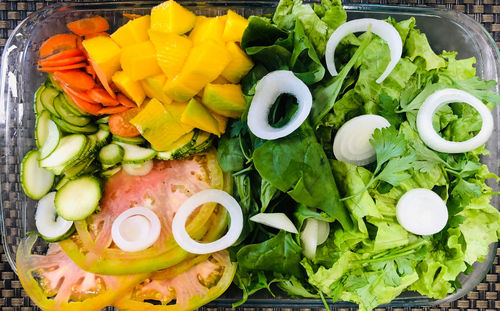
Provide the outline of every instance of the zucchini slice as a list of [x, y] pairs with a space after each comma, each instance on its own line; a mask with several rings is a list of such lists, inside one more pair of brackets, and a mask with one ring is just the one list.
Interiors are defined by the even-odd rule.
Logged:
[[73, 134], [61, 138], [59, 144], [55, 150], [47, 158], [40, 160], [40, 166], [47, 168], [55, 169], [55, 172], [61, 172], [67, 167], [80, 157], [82, 153], [85, 149], [88, 140], [86, 136], [81, 134]]
[[41, 148], [45, 142], [47, 138], [48, 134], [50, 117], [50, 113], [46, 110], [43, 110], [38, 116], [36, 120], [35, 129], [35, 137], [37, 148]]
[[54, 99], [59, 95], [59, 91], [54, 88], [50, 87], [46, 87], [41, 93], [40, 96], [40, 100], [45, 109], [49, 111], [51, 114], [57, 117], [60, 117], [54, 106]]
[[40, 159], [44, 159], [48, 157], [57, 147], [60, 141], [61, 137], [62, 136], [60, 131], [56, 124], [51, 120], [49, 120], [48, 123], [48, 132], [47, 137], [44, 142], [42, 147], [40, 149]]
[[99, 159], [102, 164], [114, 166], [122, 161], [124, 154], [124, 149], [119, 145], [113, 143], [108, 145], [107, 145], [102, 148], [101, 149], [99, 153]]
[[115, 166], [110, 168], [109, 168], [103, 171], [101, 171], [101, 175], [104, 177], [108, 178], [114, 175], [119, 172], [122, 168], [122, 166]]
[[54, 107], [60, 116], [62, 120], [66, 121], [66, 122], [75, 126], [81, 127], [85, 126], [89, 124], [91, 120], [89, 117], [81, 116], [74, 113], [69, 107], [64, 98], [63, 94], [59, 94], [54, 100]]
[[193, 147], [196, 141], [200, 131], [194, 130], [186, 134], [181, 137], [171, 145], [164, 151], [158, 152], [157, 158], [163, 160], [170, 160], [178, 157], [178, 155], [185, 153], [191, 148]]
[[53, 185], [54, 181], [54, 174], [44, 169], [39, 166], [39, 161], [40, 153], [36, 150], [32, 150], [26, 154], [21, 164], [21, 184], [26, 195], [31, 198], [37, 200], [41, 198], [49, 192]]
[[114, 143], [120, 146], [124, 149], [123, 162], [126, 163], [133, 163], [138, 164], [143, 163], [155, 157], [157, 153], [155, 150], [148, 148], [141, 147], [131, 144], [124, 143], [115, 141]]
[[38, 89], [35, 94], [34, 99], [34, 111], [36, 115], [39, 115], [44, 109], [44, 107], [41, 101], [41, 94], [42, 92], [45, 88], [46, 87], [42, 84]]
[[142, 136], [128, 137], [124, 137], [117, 135], [113, 135], [112, 138], [113, 141], [136, 145], [141, 145], [145, 143], [146, 143], [146, 141]]
[[101, 184], [100, 180], [93, 176], [87, 175], [69, 181], [56, 193], [54, 202], [56, 209], [58, 215], [67, 220], [83, 220], [92, 214], [97, 209], [101, 196]]
[[92, 134], [96, 132], [97, 132], [98, 128], [95, 124], [91, 123], [88, 124], [84, 126], [76, 126], [67, 122], [66, 121], [59, 118], [53, 118], [54, 121], [64, 132], [76, 134], [80, 133], [85, 134]]

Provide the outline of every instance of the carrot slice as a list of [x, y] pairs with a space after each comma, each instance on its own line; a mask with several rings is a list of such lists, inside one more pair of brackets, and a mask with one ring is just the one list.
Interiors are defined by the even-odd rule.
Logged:
[[75, 57], [71, 57], [62, 59], [54, 60], [46, 60], [48, 59], [40, 60], [38, 63], [39, 66], [44, 67], [62, 66], [66, 66], [74, 64], [79, 63], [86, 60], [86, 56], [79, 56]]
[[54, 77], [56, 77], [69, 87], [70, 87], [76, 90], [87, 91], [95, 87], [95, 82], [93, 78], [85, 72], [81, 70], [66, 70], [64, 71], [58, 71], [54, 72]]
[[73, 34], [68, 33], [64, 34], [58, 34], [51, 37], [43, 42], [39, 49], [39, 56], [43, 58], [63, 51], [77, 48], [77, 41], [78, 37]]
[[98, 112], [100, 115], [107, 114], [111, 115], [127, 111], [128, 110], [131, 108], [120, 105], [120, 106], [109, 107], [105, 107], [99, 110], [99, 112]]
[[81, 49], [70, 49], [68, 50], [62, 51], [42, 59], [40, 61], [49, 61], [64, 59], [73, 57], [82, 56], [84, 55]]
[[96, 102], [100, 103], [104, 106], [117, 106], [121, 104], [118, 100], [111, 97], [104, 88], [97, 87], [99, 88], [94, 88], [87, 91], [87, 93], [90, 98]]
[[105, 32], [98, 32], [100, 33], [96, 33], [85, 35], [85, 40], [100, 36], [110, 37], [110, 34], [109, 34]]
[[99, 115], [99, 111], [102, 109], [102, 105], [98, 104], [93, 104], [78, 97], [73, 95], [74, 94], [71, 89], [63, 84], [61, 84], [61, 87], [66, 94], [71, 98], [78, 108], [79, 108], [84, 111], [93, 115]]
[[46, 72], [50, 72], [63, 71], [75, 69], [82, 68], [86, 67], [88, 65], [84, 62], [79, 63], [66, 66], [51, 66], [43, 67], [39, 66], [38, 69], [39, 71]]
[[89, 96], [88, 96], [87, 92], [75, 90], [68, 86], [61, 80], [56, 76], [52, 74], [53, 79], [63, 88], [68, 95], [71, 95], [80, 98], [81, 100], [89, 102], [93, 104], [97, 104], [99, 103], [95, 101]]
[[117, 95], [117, 99], [121, 105], [132, 108], [134, 108], [138, 106], [132, 101], [124, 95], [122, 93], [118, 93]]
[[101, 83], [105, 89], [112, 98], [116, 98], [116, 94], [114, 92], [111, 88], [107, 80], [107, 78], [105, 74], [99, 67], [96, 62], [89, 57], [88, 61], [92, 67], [98, 78], [98, 79]]
[[100, 32], [106, 32], [109, 28], [109, 24], [106, 19], [100, 16], [96, 16], [82, 19], [72, 22], [68, 23], [67, 26], [72, 32], [80, 36], [83, 36]]
[[111, 133], [117, 135], [124, 137], [133, 137], [141, 134], [140, 133], [135, 126], [128, 122], [133, 118], [140, 112], [140, 108], [133, 108], [121, 113], [114, 114], [109, 117], [108, 124], [110, 128]]

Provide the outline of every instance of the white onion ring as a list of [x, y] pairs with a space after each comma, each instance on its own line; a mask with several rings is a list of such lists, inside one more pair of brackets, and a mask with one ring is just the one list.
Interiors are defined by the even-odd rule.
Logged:
[[441, 197], [431, 190], [423, 188], [415, 188], [405, 193], [398, 201], [396, 209], [396, 214], [398, 222], [405, 230], [418, 235], [431, 235], [439, 232], [446, 226], [448, 219], [448, 211], [445, 203], [441, 198]]
[[367, 114], [356, 117], [343, 124], [341, 128], [337, 132], [333, 144], [333, 151], [335, 156], [338, 160], [358, 166], [362, 166], [370, 163], [376, 160], [376, 154], [370, 142], [375, 129], [389, 127], [390, 123], [383, 116]]
[[317, 245], [320, 245], [324, 243], [327, 239], [329, 235], [330, 231], [330, 225], [328, 222], [321, 220], [317, 220], [318, 222], [318, 236]]
[[68, 232], [73, 224], [73, 221], [66, 220], [58, 215], [54, 203], [56, 192], [54, 191], [47, 194], [38, 201], [37, 208], [35, 214], [35, 224], [38, 231], [41, 235], [45, 237], [50, 239], [54, 239]]
[[367, 31], [371, 27], [371, 32], [377, 35], [381, 38], [386, 41], [389, 47], [391, 59], [385, 70], [376, 81], [378, 84], [382, 83], [395, 67], [401, 58], [403, 46], [401, 38], [397, 30], [390, 24], [384, 21], [370, 18], [363, 18], [350, 21], [343, 24], [336, 29], [330, 37], [327, 43], [325, 57], [327, 68], [332, 77], [338, 75], [334, 60], [335, 49], [342, 39], [349, 34], [357, 32]]
[[260, 213], [251, 217], [250, 220], [257, 223], [264, 224], [264, 225], [278, 229], [282, 229], [289, 232], [297, 234], [298, 231], [292, 221], [283, 213]]
[[[419, 109], [417, 117], [417, 128], [420, 136], [424, 143], [432, 149], [440, 152], [451, 153], [459, 153], [471, 151], [479, 147], [487, 142], [493, 131], [494, 125], [493, 116], [487, 106], [480, 100], [469, 93], [461, 90], [449, 88], [441, 90], [434, 93], [427, 98]], [[477, 110], [482, 119], [482, 124], [481, 129], [477, 135], [465, 141], [459, 142], [449, 141], [441, 137], [434, 129], [432, 123], [432, 119], [435, 112], [441, 107], [447, 104], [455, 102], [463, 102], [470, 105]]]
[[[216, 252], [230, 247], [239, 237], [243, 228], [243, 216], [241, 208], [236, 200], [230, 195], [223, 191], [214, 189], [208, 189], [195, 194], [186, 200], [177, 211], [172, 222], [172, 230], [174, 238], [180, 247], [189, 253], [200, 254], [206, 254]], [[187, 219], [196, 208], [201, 205], [210, 202], [218, 203], [226, 208], [229, 213], [230, 219], [230, 226], [228, 232], [221, 238], [213, 242], [207, 243], [200, 243], [192, 239], [187, 232], [185, 226]]]
[[302, 231], [300, 236], [302, 243], [303, 253], [307, 258], [312, 259], [315, 257], [316, 250], [318, 243], [318, 221], [313, 218], [308, 218], [305, 222], [304, 230]]
[[[248, 124], [249, 128], [253, 134], [260, 138], [268, 140], [272, 140], [287, 136], [294, 131], [305, 121], [309, 114], [312, 106], [312, 96], [308, 87], [290, 71], [284, 70], [278, 70], [267, 74], [257, 83], [254, 96], [251, 103], [248, 114]], [[275, 128], [269, 125], [268, 120], [268, 116], [270, 109], [278, 97], [282, 93], [290, 94], [296, 97], [299, 108], [288, 123], [280, 128]]]
[[[151, 210], [145, 207], [134, 207], [125, 211], [118, 216], [113, 223], [111, 232], [113, 240], [118, 247], [124, 251], [129, 252], [134, 252], [143, 250], [153, 245], [160, 235], [161, 225], [158, 216]], [[126, 232], [122, 232], [121, 228], [124, 224], [128, 224], [128, 228], [123, 228]], [[133, 229], [139, 229], [139, 234], [134, 234]], [[133, 236], [126, 237], [127, 234], [132, 234]]]

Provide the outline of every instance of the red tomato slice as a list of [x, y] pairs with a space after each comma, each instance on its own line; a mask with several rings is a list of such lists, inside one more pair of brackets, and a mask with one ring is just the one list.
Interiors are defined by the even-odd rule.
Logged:
[[21, 242], [17, 250], [16, 261], [19, 278], [24, 288], [32, 300], [43, 310], [83, 310], [88, 311], [101, 309], [113, 303], [127, 293], [137, 284], [147, 278], [149, 274], [118, 276], [96, 275], [85, 271], [78, 267], [62, 250], [58, 244], [51, 244], [45, 256], [31, 254], [31, 250], [37, 239], [37, 235], [31, 235]]
[[[189, 267], [189, 262], [183, 262], [183, 267], [187, 267], [188, 270], [171, 278], [148, 280], [136, 286], [129, 296], [119, 301], [115, 304], [120, 310], [140, 311], [145, 310], [155, 311], [194, 310], [217, 298], [228, 288], [232, 281], [236, 268], [231, 262], [227, 251], [222, 251], [213, 254], [207, 259], [197, 264], [193, 267]], [[149, 301], [154, 300], [161, 303], [161, 306], [144, 301]], [[175, 299], [175, 304], [168, 304], [174, 301]], [[195, 262], [198, 258], [191, 260]]]
[[[202, 190], [210, 188], [221, 189], [223, 185], [222, 174], [217, 162], [215, 151], [212, 150], [184, 160], [162, 161], [155, 161], [153, 168], [147, 176], [131, 176], [122, 171], [110, 178], [106, 183], [103, 196], [100, 203], [101, 212], [93, 215], [86, 220], [74, 222], [78, 233], [71, 238], [60, 243], [67, 254], [83, 269], [94, 273], [107, 274], [120, 274], [150, 272], [169, 267], [177, 264], [189, 255], [179, 247], [173, 238], [171, 231], [171, 223], [176, 211], [189, 196]], [[116, 217], [126, 210], [136, 206], [141, 206], [149, 208], [159, 217], [162, 227], [158, 240], [150, 248], [137, 252], [123, 252], [113, 243], [111, 235], [111, 227]], [[217, 234], [225, 230], [225, 226], [213, 226], [216, 215], [216, 204], [211, 203], [203, 205], [194, 213], [186, 227], [191, 236], [197, 240], [213, 232]]]

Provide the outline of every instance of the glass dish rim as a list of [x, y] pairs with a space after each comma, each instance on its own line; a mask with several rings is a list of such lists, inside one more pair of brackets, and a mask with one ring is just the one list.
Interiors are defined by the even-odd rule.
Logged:
[[[490, 49], [491, 47], [496, 55], [496, 61], [497, 73], [499, 67], [498, 60], [500, 57], [500, 51], [494, 40], [488, 31], [479, 23], [469, 16], [454, 10], [439, 8], [417, 7], [406, 5], [398, 5], [364, 4], [347, 2], [342, 5], [347, 11], [372, 13], [377, 13], [418, 14], [422, 16], [443, 17], [448, 18], [458, 23], [467, 23], [468, 27], [480, 32], [487, 40]], [[34, 12], [18, 24], [11, 34], [6, 42], [2, 57], [0, 89], [0, 102], [3, 104], [6, 99], [4, 97], [6, 84], [4, 80], [6, 76], [5, 71], [8, 66], [3, 65], [8, 53], [7, 48], [9, 47], [14, 36], [25, 24], [31, 20], [35, 20], [40, 13], [65, 7], [81, 11], [93, 9], [112, 10], [143, 8], [150, 7], [163, 1], [146, 1], [141, 1], [94, 2], [74, 3], [54, 3]], [[251, 1], [245, 0], [241, 1], [235, 0], [225, 1], [209, 0], [204, 2], [189, 0], [179, 0], [179, 2], [190, 7], [234, 7], [257, 8], [263, 7], [268, 8], [276, 7], [277, 1], [267, 1], [263, 0], [255, 1]], [[396, 307], [415, 306], [430, 306], [455, 300], [460, 298], [468, 293], [468, 291], [458, 295], [455, 293], [448, 295], [445, 299], [436, 300], [423, 296], [420, 302], [408, 304], [403, 301], [399, 303], [382, 305], [381, 307], [386, 306]], [[2, 235], [2, 241], [3, 245], [7, 245], [4, 225], [3, 212], [0, 212], [0, 228]], [[8, 251], [6, 251], [7, 260], [12, 269], [17, 273], [16, 268], [13, 264], [12, 254]], [[262, 303], [271, 301], [268, 299], [253, 299], [253, 305], [258, 305], [262, 306]], [[283, 306], [288, 306], [298, 299], [284, 298], [283, 300]], [[303, 304], [298, 304], [302, 307], [313, 306], [323, 306], [320, 300], [318, 304], [308, 303], [307, 301]], [[352, 306], [352, 303], [346, 303], [342, 305], [335, 304], [334, 306]], [[488, 266], [490, 268], [495, 256], [492, 256], [489, 261]], [[3, 198], [0, 202], [0, 211], [3, 211]], [[316, 3], [319, 1], [304, 1], [304, 3]], [[488, 270], [483, 273], [483, 279], [488, 271]], [[312, 303], [313, 300], [306, 299]], [[494, 246], [496, 250], [496, 242]], [[499, 88], [497, 85], [497, 92]]]

